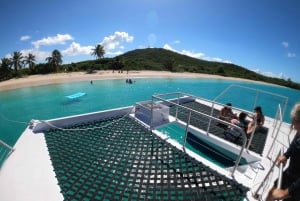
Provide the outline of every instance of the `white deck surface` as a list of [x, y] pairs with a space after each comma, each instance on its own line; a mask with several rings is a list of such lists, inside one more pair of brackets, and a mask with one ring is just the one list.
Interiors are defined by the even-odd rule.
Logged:
[[50, 159], [43, 134], [33, 134], [30, 129], [26, 129], [17, 142], [15, 146], [16, 148], [3, 165], [0, 172], [0, 201], [62, 201], [63, 197], [60, 191]]

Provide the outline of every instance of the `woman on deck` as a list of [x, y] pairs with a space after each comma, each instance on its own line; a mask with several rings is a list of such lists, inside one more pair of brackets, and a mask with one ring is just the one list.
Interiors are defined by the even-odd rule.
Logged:
[[277, 162], [285, 165], [288, 159], [290, 159], [289, 165], [285, 171], [283, 172], [281, 189], [277, 189], [277, 179], [274, 184], [274, 185], [269, 192], [268, 196], [266, 201], [281, 200], [288, 201], [299, 201], [300, 199], [300, 142], [300, 102], [296, 103], [291, 112], [291, 121], [292, 119], [291, 130], [295, 129], [297, 133], [296, 134], [292, 142], [287, 150], [283, 155], [278, 157]]
[[[254, 112], [255, 110], [255, 113], [253, 117], [253, 121], [251, 121], [248, 125], [247, 134], [250, 135], [252, 134], [254, 130], [263, 126], [265, 119], [264, 115], [262, 111], [262, 108], [260, 106], [256, 106], [258, 107], [255, 107]], [[255, 118], [256, 120], [256, 126], [255, 123]]]

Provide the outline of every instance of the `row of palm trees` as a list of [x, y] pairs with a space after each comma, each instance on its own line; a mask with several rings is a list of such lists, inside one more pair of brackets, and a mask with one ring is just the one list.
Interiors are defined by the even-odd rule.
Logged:
[[24, 57], [21, 52], [17, 51], [13, 52], [12, 58], [2, 58], [1, 61], [1, 67], [12, 68], [13, 68], [15, 72], [16, 72], [22, 68], [23, 66], [28, 65], [30, 69], [31, 68], [34, 66], [35, 62], [35, 56], [34, 55], [30, 53], [26, 56]]
[[[13, 53], [11, 58], [2, 58], [1, 61], [1, 70], [0, 72], [7, 71], [11, 70], [12, 68], [16, 76], [20, 70], [27, 67], [29, 68], [29, 71], [33, 71], [34, 69], [36, 58], [34, 57], [36, 56], [31, 53], [30, 52], [27, 56], [23, 56], [22, 52], [18, 51], [13, 52]], [[46, 60], [47, 62], [55, 67], [56, 67], [61, 64], [62, 64], [62, 57], [61, 53], [57, 50], [55, 50], [52, 52], [52, 56], [46, 58]]]
[[34, 68], [35, 62], [35, 56], [31, 53], [30, 52], [27, 56], [23, 56], [21, 52], [17, 51], [13, 52], [13, 53], [11, 58], [3, 58], [1, 59], [0, 74], [0, 81], [6, 80], [11, 78], [19, 76], [19, 74], [18, 72], [24, 67], [28, 66], [30, 71]]
[[[31, 53], [25, 56], [23, 56], [22, 52], [18, 51], [13, 52], [13, 53], [11, 58], [2, 58], [1, 60], [0, 71], [0, 81], [4, 80], [9, 79], [12, 77], [20, 76], [18, 72], [22, 69], [27, 68], [28, 68], [29, 72], [29, 73], [33, 74], [35, 71], [35, 66], [36, 56]], [[47, 63], [50, 67], [51, 68], [51, 72], [59, 72], [59, 66], [63, 63], [62, 56], [62, 55], [59, 50], [55, 49], [54, 51], [53, 49], [51, 56], [46, 58]], [[98, 59], [104, 58], [103, 57], [105, 53], [104, 49], [102, 45], [98, 44], [92, 50], [91, 55], [95, 56]], [[14, 74], [11, 76], [9, 75]]]

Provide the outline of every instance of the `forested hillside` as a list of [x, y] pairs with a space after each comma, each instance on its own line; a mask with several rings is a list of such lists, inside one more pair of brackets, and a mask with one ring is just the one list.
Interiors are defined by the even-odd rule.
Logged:
[[[3, 57], [0, 70], [0, 81], [8, 80], [14, 77], [21, 77], [26, 75], [41, 74], [64, 72], [81, 71], [85, 71], [88, 73], [92, 73], [96, 70], [110, 70], [117, 71], [140, 70], [170, 71], [173, 72], [186, 72], [210, 74], [218, 75], [226, 77], [234, 77], [270, 83], [297, 89], [300, 89], [300, 84], [288, 79], [284, 79], [267, 77], [240, 66], [233, 64], [202, 60], [194, 58], [161, 48], [155, 48], [137, 49], [112, 58], [103, 58], [104, 52], [103, 47], [99, 45], [100, 49], [95, 49], [93, 54], [98, 57], [94, 60], [90, 60], [67, 64], [63, 64], [61, 53], [57, 50], [54, 50], [51, 57], [46, 58], [47, 63], [34, 64], [34, 55], [23, 56], [21, 52], [14, 52], [14, 57], [10, 60]], [[27, 66], [22, 67], [22, 64], [27, 64]]]
[[161, 48], [147, 48], [145, 49], [137, 49], [118, 56], [114, 58], [102, 58], [104, 59], [86, 61], [73, 64], [73, 70], [98, 70], [102, 69], [123, 70], [155, 70], [160, 71], [183, 72], [201, 73], [219, 75], [227, 77], [234, 77], [243, 78], [251, 80], [267, 82], [292, 88], [300, 89], [300, 84], [292, 81], [290, 79], [286, 80], [278, 78], [273, 78], [262, 75], [240, 66], [233, 64], [207, 61], [194, 58], [180, 54]]

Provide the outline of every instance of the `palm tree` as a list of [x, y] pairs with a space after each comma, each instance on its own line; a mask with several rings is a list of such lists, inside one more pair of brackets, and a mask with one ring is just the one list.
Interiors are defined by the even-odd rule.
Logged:
[[61, 63], [62, 65], [62, 57], [61, 53], [57, 50], [55, 50], [57, 49], [53, 50], [52, 55], [51, 57], [47, 57], [46, 60], [48, 63], [49, 64], [53, 66], [55, 71], [58, 71], [58, 68]]
[[10, 63], [10, 59], [6, 58], [1, 58], [1, 67], [0, 68], [3, 69], [9, 69]]
[[27, 64], [28, 64], [30, 72], [33, 72], [34, 71], [34, 67], [35, 63], [34, 64], [35, 60], [35, 56], [31, 53], [29, 53], [27, 57], [26, 55], [25, 58], [24, 62]]
[[11, 63], [10, 59], [6, 58], [2, 58], [1, 60], [0, 73], [0, 81], [2, 81], [10, 78], [11, 77], [11, 73], [10, 64]]
[[91, 53], [92, 55], [97, 57], [97, 59], [99, 59], [103, 58], [103, 57], [105, 53], [104, 47], [101, 45], [99, 44], [95, 46], [96, 47], [92, 49], [92, 53]]
[[17, 51], [13, 52], [13, 55], [11, 59], [11, 67], [12, 65], [16, 74], [17, 74], [18, 70], [20, 70], [22, 68], [23, 58], [25, 57], [23, 57], [21, 52]]

